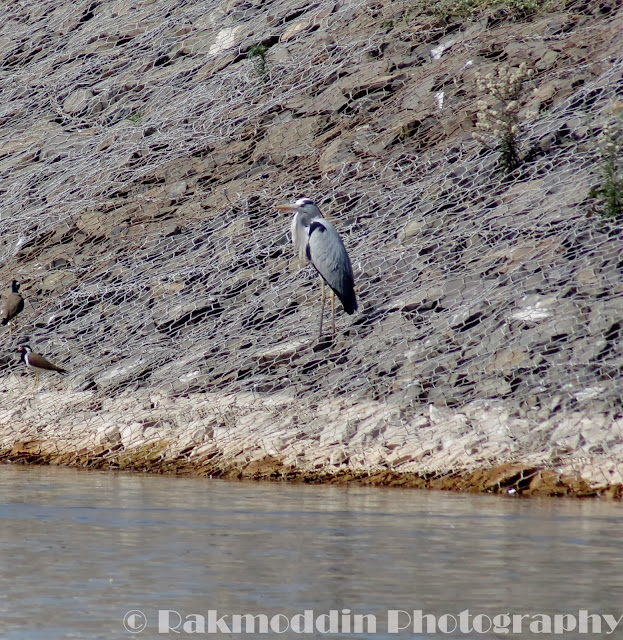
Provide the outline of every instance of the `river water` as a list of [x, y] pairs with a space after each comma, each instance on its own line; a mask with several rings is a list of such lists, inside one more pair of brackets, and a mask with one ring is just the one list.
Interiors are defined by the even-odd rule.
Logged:
[[623, 582], [623, 505], [606, 501], [531, 500], [394, 489], [275, 484], [135, 475], [119, 473], [0, 465], [0, 638], [12, 640], [230, 637], [417, 638], [502, 638], [506, 637], [623, 638]]

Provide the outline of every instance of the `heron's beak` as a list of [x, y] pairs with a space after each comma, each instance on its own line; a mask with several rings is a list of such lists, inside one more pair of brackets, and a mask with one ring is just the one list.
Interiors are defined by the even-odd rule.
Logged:
[[277, 205], [274, 207], [278, 210], [287, 211], [296, 211], [299, 207], [296, 205], [292, 204], [288, 204], [286, 205]]

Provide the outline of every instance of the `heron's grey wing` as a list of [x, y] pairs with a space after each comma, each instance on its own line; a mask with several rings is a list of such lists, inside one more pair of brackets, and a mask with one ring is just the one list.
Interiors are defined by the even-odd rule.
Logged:
[[357, 306], [354, 288], [354, 278], [350, 259], [340, 237], [332, 224], [324, 219], [312, 221], [309, 230], [308, 249], [307, 253], [308, 257], [321, 276], [336, 294], [341, 301], [347, 313], [353, 313]]
[[308, 226], [305, 226], [303, 217], [300, 211], [297, 211], [293, 217], [291, 225], [291, 235], [292, 241], [295, 251], [301, 261], [306, 261], [306, 253], [309, 230]]

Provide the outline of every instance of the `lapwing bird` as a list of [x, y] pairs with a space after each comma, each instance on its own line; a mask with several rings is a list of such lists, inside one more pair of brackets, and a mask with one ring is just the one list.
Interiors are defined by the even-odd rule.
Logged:
[[[13, 279], [11, 287], [11, 292], [6, 295], [2, 305], [1, 324], [6, 325], [15, 319], [15, 325], [17, 321], [16, 317], [24, 308], [24, 299], [19, 293], [20, 283]], [[9, 335], [11, 335], [13, 330], [13, 322], [9, 326]]]
[[335, 295], [339, 298], [346, 313], [353, 314], [358, 308], [354, 286], [354, 276], [349, 256], [339, 235], [334, 226], [324, 218], [315, 203], [310, 198], [301, 198], [292, 204], [275, 206], [279, 210], [294, 212], [291, 227], [292, 242], [301, 260], [310, 261], [320, 276], [321, 288], [321, 307], [319, 337], [322, 333], [325, 298], [325, 283], [331, 288], [332, 332], [335, 336]]
[[34, 353], [29, 345], [23, 345], [17, 348], [17, 352], [21, 353], [21, 359], [30, 370], [34, 371], [35, 377], [35, 381], [33, 388], [37, 386], [39, 381], [39, 373], [56, 372], [63, 374], [66, 370], [53, 364], [40, 354]]

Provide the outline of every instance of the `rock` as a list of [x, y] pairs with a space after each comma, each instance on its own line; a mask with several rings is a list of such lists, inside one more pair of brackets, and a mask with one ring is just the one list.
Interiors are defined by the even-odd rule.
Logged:
[[281, 35], [280, 40], [282, 42], [287, 42], [293, 38], [298, 34], [303, 31], [311, 27], [311, 21], [305, 20], [294, 23], [287, 28], [285, 32]]
[[67, 158], [77, 156], [81, 151], [89, 142], [89, 132], [76, 133], [63, 131], [48, 137], [41, 147], [39, 153], [39, 160], [52, 163], [60, 161]]
[[475, 389], [477, 394], [481, 397], [487, 398], [494, 397], [503, 397], [511, 393], [512, 389], [510, 383], [503, 378], [488, 378], [476, 384]]
[[216, 298], [204, 298], [206, 299], [178, 303], [160, 310], [154, 315], [155, 327], [158, 331], [167, 333], [192, 326], [210, 316], [220, 315], [224, 310]]
[[540, 71], [552, 68], [560, 56], [560, 52], [550, 49], [538, 60], [536, 64], [536, 68]]
[[49, 274], [45, 278], [42, 284], [42, 291], [44, 292], [62, 290], [71, 286], [77, 278], [74, 273], [64, 270], [60, 270]]
[[93, 97], [93, 92], [89, 89], [79, 89], [71, 94], [63, 101], [63, 110], [71, 114], [78, 114], [86, 112]]
[[166, 295], [170, 295], [178, 293], [184, 290], [185, 286], [182, 282], [175, 282], [155, 280], [151, 285], [151, 294], [154, 299], [162, 298]]
[[347, 165], [356, 161], [357, 159], [351, 148], [350, 144], [342, 138], [338, 138], [330, 143], [323, 152], [318, 162], [319, 168], [323, 173], [329, 173], [338, 170], [342, 170]]
[[492, 362], [486, 366], [486, 372], [506, 372], [511, 371], [527, 361], [529, 357], [528, 351], [524, 349], [514, 349], [506, 347], [497, 351], [495, 354]]
[[325, 123], [325, 118], [318, 116], [304, 118], [300, 118], [272, 126], [268, 132], [267, 136], [257, 144], [252, 158], [256, 161], [263, 157], [269, 157], [275, 164], [282, 164], [292, 161], [298, 157], [308, 155], [314, 151], [313, 142], [315, 137]]
[[341, 87], [332, 84], [321, 93], [313, 98], [310, 102], [309, 106], [319, 113], [334, 113], [338, 112], [349, 103], [342, 90]]
[[122, 441], [121, 434], [118, 425], [103, 425], [97, 429], [96, 436], [96, 443], [100, 444], [115, 445]]
[[417, 236], [420, 231], [426, 227], [426, 222], [419, 220], [410, 220], [405, 226], [398, 234], [398, 240], [403, 244], [409, 245], [412, 242], [408, 242], [414, 237]]
[[141, 354], [137, 354], [126, 359], [94, 376], [94, 381], [98, 388], [102, 390], [109, 390], [124, 386], [136, 380], [141, 376], [147, 373], [151, 369], [151, 365], [147, 359]]
[[536, 294], [532, 294], [523, 297], [518, 304], [518, 309], [512, 315], [513, 319], [532, 325], [540, 323], [547, 319], [552, 317], [554, 309], [558, 303], [556, 295], [544, 296]]
[[342, 464], [347, 461], [348, 457], [346, 451], [342, 448], [334, 450], [331, 454], [329, 458], [329, 463], [332, 465], [337, 466]]
[[217, 33], [213, 43], [209, 48], [208, 53], [213, 56], [217, 55], [227, 50], [238, 45], [250, 33], [244, 25], [238, 25], [233, 27], [229, 27], [221, 30]]
[[309, 346], [309, 342], [300, 340], [287, 343], [282, 345], [278, 345], [272, 349], [264, 350], [253, 355], [253, 359], [264, 365], [275, 366], [281, 363], [290, 363], [296, 358], [301, 356], [303, 351]]
[[337, 444], [347, 444], [357, 431], [357, 427], [354, 423], [342, 422], [338, 424], [333, 423], [326, 426], [322, 431], [320, 435], [320, 445], [323, 446]]
[[144, 432], [145, 428], [143, 424], [136, 422], [132, 422], [132, 423], [121, 426], [119, 430], [122, 445], [127, 449], [143, 446], [144, 442]]
[[182, 180], [175, 183], [170, 186], [167, 191], [167, 197], [174, 201], [178, 200], [187, 192], [188, 186], [186, 181]]

